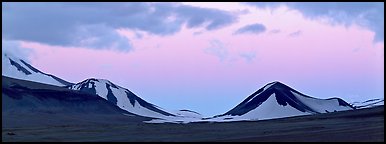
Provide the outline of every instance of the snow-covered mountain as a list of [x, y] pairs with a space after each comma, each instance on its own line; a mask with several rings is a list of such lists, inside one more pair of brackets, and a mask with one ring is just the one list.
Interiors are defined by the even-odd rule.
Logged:
[[173, 113], [167, 112], [161, 108], [153, 104], [149, 103], [137, 96], [133, 93], [127, 89], [119, 86], [109, 81], [104, 79], [100, 79], [90, 78], [78, 83], [71, 86], [67, 86], [69, 89], [76, 90], [100, 96], [108, 101], [129, 112], [143, 116], [157, 118], [167, 119], [175, 116]]
[[134, 123], [151, 120], [152, 118], [143, 117], [126, 111], [98, 96], [88, 94], [62, 87], [35, 82], [2, 76], [2, 123], [3, 127], [20, 127], [31, 126], [36, 127], [58, 125], [87, 125], [91, 123], [100, 124], [116, 124], [120, 123], [125, 124]]
[[133, 93], [127, 89], [116, 85], [111, 82], [107, 80], [101, 79], [93, 79], [95, 78], [88, 79], [76, 84], [68, 82], [53, 75], [45, 73], [35, 68], [24, 60], [17, 57], [9, 53], [2, 52], [2, 75], [7, 77], [24, 80], [41, 83], [58, 86], [64, 86], [70, 89], [88, 93], [97, 96], [101, 97], [113, 104], [126, 111], [143, 116], [155, 118], [168, 119], [172, 119], [191, 118], [192, 114], [188, 114], [185, 111], [184, 115], [180, 115], [180, 113], [175, 113], [167, 112], [161, 108], [153, 104], [149, 103], [137, 96]]
[[73, 83], [68, 82], [53, 75], [44, 73], [37, 69], [32, 66], [23, 60], [9, 53], [2, 53], [2, 75], [5, 76], [13, 78], [32, 81], [47, 84], [59, 86], [63, 86], [72, 85]]
[[325, 113], [338, 111], [351, 110], [356, 109], [343, 100], [339, 98], [319, 99], [307, 96], [279, 82], [273, 82], [266, 85], [248, 97], [238, 105], [229, 111], [221, 115], [216, 116], [209, 120], [214, 121], [223, 121], [246, 120], [258, 120], [278, 118], [296, 116], [312, 114]]
[[199, 113], [194, 111], [188, 110], [175, 110], [171, 112], [176, 116], [164, 118], [158, 119], [153, 119], [149, 121], [145, 121], [145, 123], [185, 123], [196, 122], [200, 122], [203, 120], [203, 116]]
[[69, 89], [76, 90], [100, 97], [117, 106], [122, 109], [134, 114], [147, 117], [158, 118], [149, 122], [181, 122], [185, 123], [189, 122], [210, 121], [227, 121], [250, 120], [257, 120], [278, 118], [303, 115], [349, 110], [361, 107], [365, 107], [370, 105], [382, 103], [383, 105], [383, 100], [379, 102], [371, 101], [360, 103], [363, 106], [352, 106], [340, 98], [320, 99], [314, 98], [303, 94], [279, 82], [273, 82], [266, 85], [254, 93], [234, 108], [224, 114], [215, 116], [211, 118], [202, 118], [202, 115], [196, 112], [188, 110], [182, 110], [169, 112], [153, 104], [147, 102], [136, 95], [127, 89], [119, 86], [107, 80], [90, 78], [76, 84], [68, 82], [53, 75], [47, 74], [40, 71], [21, 59], [6, 53], [2, 53], [2, 75], [13, 78], [47, 84], [58, 86], [64, 86]]
[[200, 119], [204, 117], [199, 113], [194, 111], [188, 110], [180, 110], [173, 112], [174, 113], [178, 116], [188, 118], [193, 118]]
[[375, 98], [377, 99], [372, 99], [361, 102], [355, 102], [351, 103], [351, 105], [358, 109], [364, 108], [368, 108], [381, 105], [384, 105], [384, 99]]

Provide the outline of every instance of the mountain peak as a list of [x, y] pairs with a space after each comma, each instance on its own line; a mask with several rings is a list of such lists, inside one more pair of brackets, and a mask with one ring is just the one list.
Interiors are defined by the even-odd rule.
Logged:
[[254, 93], [253, 95], [256, 95], [260, 93], [269, 89], [281, 89], [284, 87], [282, 86], [287, 87], [289, 87], [284, 84], [278, 81], [274, 81], [272, 82], [271, 82], [267, 84]]
[[275, 81], [270, 83], [269, 83], [265, 85], [262, 89], [265, 91], [266, 90], [271, 89], [275, 91], [281, 91], [286, 90], [297, 91], [295, 90], [294, 89], [279, 81]]
[[68, 86], [69, 89], [78, 90], [84, 92], [101, 97], [123, 109], [129, 112], [144, 116], [161, 118], [169, 116], [176, 116], [165, 111], [154, 105], [145, 101], [127, 89], [119, 86], [106, 79], [90, 78], [71, 86]]
[[274, 81], [271, 83], [280, 83], [280, 81]]
[[77, 84], [70, 87], [78, 89], [80, 88], [76, 88], [80, 86], [83, 87], [89, 85], [89, 87], [95, 87], [94, 84], [98, 83], [104, 85], [108, 85], [110, 88], [110, 86], [114, 88], [119, 89], [119, 86], [106, 79], [105, 79], [89, 78], [82, 81]]
[[2, 55], [2, 75], [5, 76], [18, 79], [32, 81], [42, 83], [59, 86], [63, 86], [72, 85], [73, 83], [66, 81], [55, 76], [41, 71], [29, 64], [28, 61], [22, 59], [18, 57], [12, 53], [4, 52], [3, 50]]
[[86, 79], [79, 83], [88, 82], [99, 82], [112, 84], [112, 82], [106, 79], [101, 79], [93, 78], [90, 78]]
[[218, 116], [241, 116], [252, 117], [265, 118], [282, 117], [299, 115], [310, 114], [322, 113], [345, 110], [354, 109], [344, 101], [338, 98], [321, 99], [315, 98], [305, 95], [282, 83], [278, 81], [274, 81], [265, 85], [265, 86], [261, 88], [248, 97], [238, 105], [226, 113]]
[[[285, 84], [279, 81], [274, 81], [270, 83], [269, 84], [274, 85], [285, 85]], [[268, 84], [267, 84], [267, 85], [268, 85]]]

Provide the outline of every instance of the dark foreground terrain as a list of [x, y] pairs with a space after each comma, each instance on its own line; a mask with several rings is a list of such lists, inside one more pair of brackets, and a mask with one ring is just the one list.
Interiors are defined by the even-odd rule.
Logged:
[[278, 119], [273, 120], [218, 123], [208, 123], [208, 122], [184, 124], [151, 124], [141, 122], [150, 120], [152, 119], [140, 116], [124, 111], [115, 105], [98, 96], [87, 94], [61, 87], [47, 85], [39, 83], [9, 78], [2, 76], [2, 141], [8, 142], [17, 141], [332, 141], [384, 141], [384, 106], [355, 110]]
[[[152, 124], [135, 122], [129, 117], [126, 119], [121, 117], [107, 116], [102, 115], [96, 118], [98, 122], [91, 119], [83, 119], [82, 116], [68, 116], [45, 114], [39, 116], [19, 117], [15, 117], [3, 118], [2, 137], [3, 141], [384, 141], [384, 106], [376, 107], [351, 111], [322, 114], [309, 116], [304, 116], [252, 122], [207, 123], [173, 124]], [[25, 124], [21, 127], [4, 125], [4, 120], [13, 123], [11, 121], [24, 118], [33, 121], [48, 121], [56, 119], [64, 120], [62, 124], [57, 123], [34, 125]], [[105, 122], [99, 121], [105, 118]]]

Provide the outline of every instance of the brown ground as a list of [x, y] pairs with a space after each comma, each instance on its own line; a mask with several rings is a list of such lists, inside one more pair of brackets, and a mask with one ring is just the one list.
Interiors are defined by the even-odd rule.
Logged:
[[[43, 115], [26, 117], [21, 117], [15, 116], [6, 118], [3, 114], [2, 141], [327, 141], [331, 142], [340, 141], [363, 141], [367, 142], [374, 141], [384, 141], [384, 106], [380, 106], [374, 108], [351, 111], [331, 113], [315, 115], [250, 122], [207, 123], [173, 124], [150, 124], [134, 122], [131, 118], [117, 118], [105, 116], [99, 116], [96, 121], [88, 120], [83, 120], [81, 116], [72, 116], [68, 117], [62, 116]], [[31, 126], [25, 126], [21, 127], [4, 125], [4, 120], [9, 123], [16, 119], [28, 119], [35, 121], [59, 118], [64, 122], [61, 124], [55, 123], [48, 125], [43, 124]], [[65, 123], [70, 121], [73, 123]], [[105, 120], [105, 123], [100, 120]]]

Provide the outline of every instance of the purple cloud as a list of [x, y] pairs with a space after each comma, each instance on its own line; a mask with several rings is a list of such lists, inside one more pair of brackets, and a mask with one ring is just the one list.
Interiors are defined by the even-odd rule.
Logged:
[[258, 34], [262, 33], [266, 31], [266, 27], [264, 25], [257, 23], [255, 24], [253, 24], [247, 25], [238, 29], [234, 34], [242, 34], [247, 33]]
[[126, 51], [131, 50], [131, 43], [114, 30], [121, 28], [144, 31], [152, 34], [164, 36], [173, 34], [181, 30], [182, 26], [186, 24], [188, 28], [203, 27], [207, 30], [213, 30], [221, 28], [230, 24], [236, 21], [237, 17], [228, 12], [214, 9], [193, 7], [174, 3], [136, 3], [3, 3], [2, 14], [2, 35], [4, 39], [30, 41], [53, 45], [68, 46], [83, 46], [98, 49], [115, 47], [114, 48]]
[[322, 17], [327, 17], [331, 18], [332, 22], [337, 23], [343, 24], [347, 26], [355, 23], [360, 25], [366, 27], [375, 32], [375, 41], [384, 41], [384, 2], [278, 2], [274, 3], [264, 2], [252, 2], [246, 4], [251, 5], [261, 8], [266, 8], [268, 7], [275, 8], [281, 5], [285, 5], [290, 8], [295, 9], [301, 11], [303, 15], [311, 19]]

